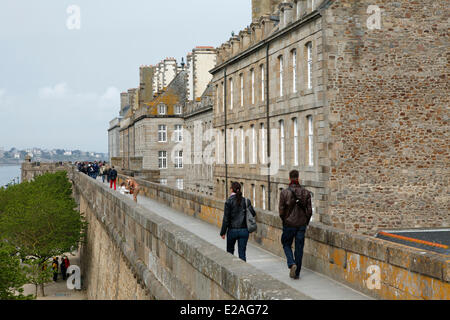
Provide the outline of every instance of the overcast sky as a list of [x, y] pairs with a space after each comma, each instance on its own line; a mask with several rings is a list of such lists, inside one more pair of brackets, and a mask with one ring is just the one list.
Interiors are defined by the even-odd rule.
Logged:
[[[238, 32], [251, 23], [251, 0], [163, 0], [41, 0], [37, 1], [21, 0], [0, 0], [0, 146], [9, 151], [10, 147], [25, 148], [37, 147], [44, 148], [79, 149], [87, 151], [107, 152], [107, 132], [109, 121], [118, 115], [120, 103], [120, 92], [139, 85], [139, 66], [143, 64], [155, 64], [165, 57], [175, 57], [179, 63], [194, 46], [204, 45], [217, 46], [229, 39], [232, 31]], [[75, 10], [68, 13], [68, 8], [75, 4], [80, 10], [80, 25], [78, 30]]]

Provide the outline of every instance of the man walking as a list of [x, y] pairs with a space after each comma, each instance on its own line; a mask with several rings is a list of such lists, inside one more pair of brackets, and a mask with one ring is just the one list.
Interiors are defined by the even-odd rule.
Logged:
[[[306, 229], [312, 216], [311, 193], [299, 184], [299, 173], [296, 169], [290, 172], [290, 184], [288, 188], [283, 190], [280, 195], [279, 210], [279, 215], [283, 222], [283, 231], [281, 240], [287, 260], [287, 265], [290, 270], [289, 274], [292, 279], [299, 279], [302, 263]], [[295, 238], [295, 254], [292, 253], [292, 244]]]
[[117, 172], [115, 169], [114, 165], [110, 170], [109, 173], [110, 183], [110, 187], [112, 190], [112, 186], [114, 183], [114, 190], [116, 190], [116, 186]]

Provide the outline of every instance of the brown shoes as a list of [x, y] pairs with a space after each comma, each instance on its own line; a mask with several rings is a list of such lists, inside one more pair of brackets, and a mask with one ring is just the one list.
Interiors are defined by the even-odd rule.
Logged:
[[295, 264], [291, 266], [289, 275], [290, 275], [291, 278], [295, 279], [297, 278], [298, 280], [298, 277], [296, 277], [296, 273], [297, 267]]

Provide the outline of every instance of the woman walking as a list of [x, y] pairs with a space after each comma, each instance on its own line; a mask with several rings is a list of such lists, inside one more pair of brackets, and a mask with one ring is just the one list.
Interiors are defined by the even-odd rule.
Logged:
[[246, 249], [249, 236], [249, 232], [247, 228], [246, 208], [248, 208], [253, 216], [257, 216], [249, 199], [243, 198], [241, 190], [241, 185], [237, 182], [233, 182], [231, 188], [231, 195], [225, 204], [223, 220], [220, 236], [224, 239], [227, 234], [227, 252], [228, 252], [234, 255], [236, 240], [238, 243], [238, 250], [239, 258], [246, 262]]

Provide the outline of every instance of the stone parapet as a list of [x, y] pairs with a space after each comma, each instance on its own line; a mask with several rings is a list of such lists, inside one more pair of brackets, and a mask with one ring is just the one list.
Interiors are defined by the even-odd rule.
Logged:
[[[378, 299], [450, 299], [450, 261], [448, 256], [421, 250], [375, 238], [342, 230], [319, 223], [312, 222], [307, 230], [304, 257], [304, 265], [308, 268], [326, 275], [359, 291]], [[138, 180], [143, 194], [148, 197], [159, 201], [175, 209], [217, 226], [221, 227], [223, 216], [224, 201], [209, 197], [201, 196], [142, 180]], [[277, 213], [256, 209], [257, 215], [258, 231], [251, 235], [252, 242], [277, 255], [284, 257], [284, 253], [281, 245], [282, 223]], [[370, 289], [373, 285], [368, 283], [373, 270], [380, 270], [380, 289]], [[127, 178], [120, 175], [118, 180]]]
[[[131, 277], [128, 281], [118, 278], [116, 284], [105, 281], [117, 262], [102, 271], [94, 262], [103, 260], [110, 250], [97, 248], [112, 247], [106, 243], [89, 242], [98, 234], [88, 231], [88, 241], [82, 253], [87, 265], [82, 272], [89, 276], [86, 280], [88, 296], [103, 299], [135, 299], [143, 296], [138, 290], [140, 283], [145, 286], [146, 297], [158, 299], [204, 299], [208, 300], [221, 299], [263, 300], [268, 299], [310, 299], [292, 288], [208, 243], [187, 230], [175, 225], [162, 217], [136, 204], [127, 197], [111, 190], [107, 186], [80, 173], [74, 173], [74, 184], [81, 211], [86, 214], [91, 228], [95, 228], [100, 233], [106, 231], [108, 237], [121, 252], [119, 261], [125, 261], [125, 267], [134, 275], [135, 280]], [[110, 286], [115, 286], [115, 290], [111, 290]]]

